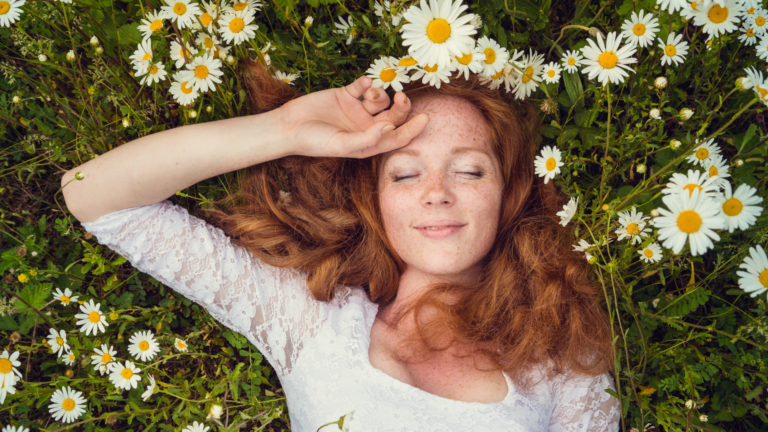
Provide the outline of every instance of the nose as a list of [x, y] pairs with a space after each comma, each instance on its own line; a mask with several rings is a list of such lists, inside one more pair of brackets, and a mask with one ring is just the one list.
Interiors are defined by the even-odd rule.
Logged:
[[446, 186], [446, 177], [441, 173], [434, 173], [429, 175], [429, 179], [426, 183], [426, 190], [423, 197], [423, 204], [427, 205], [438, 204], [448, 204], [452, 203], [452, 195], [450, 191]]

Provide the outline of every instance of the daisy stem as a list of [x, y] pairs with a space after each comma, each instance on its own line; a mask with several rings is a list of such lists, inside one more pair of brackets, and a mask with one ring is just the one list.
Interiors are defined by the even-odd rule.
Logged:
[[3, 292], [10, 296], [18, 299], [30, 309], [35, 311], [39, 315], [55, 330], [57, 330], [56, 326], [52, 320], [41, 312], [36, 308], [35, 308], [26, 301], [19, 296], [14, 293], [10, 292], [1, 286], [0, 288]]

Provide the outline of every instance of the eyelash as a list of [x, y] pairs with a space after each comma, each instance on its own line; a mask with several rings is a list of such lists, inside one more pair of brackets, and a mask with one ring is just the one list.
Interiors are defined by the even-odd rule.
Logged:
[[[483, 173], [479, 172], [463, 172], [463, 174], [468, 174], [476, 176], [477, 178], [481, 178], [483, 175]], [[394, 181], [397, 182], [403, 179], [411, 178], [416, 176], [404, 176], [402, 177], [395, 177]]]

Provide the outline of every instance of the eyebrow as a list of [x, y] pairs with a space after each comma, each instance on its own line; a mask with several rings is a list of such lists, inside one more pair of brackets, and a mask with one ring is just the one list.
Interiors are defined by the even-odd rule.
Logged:
[[[463, 154], [469, 152], [478, 152], [484, 154], [490, 158], [490, 154], [484, 150], [472, 147], [461, 146], [459, 147], [454, 147], [449, 155]], [[401, 149], [395, 151], [389, 155], [390, 157], [396, 154], [406, 154], [418, 157], [421, 153], [416, 149]]]

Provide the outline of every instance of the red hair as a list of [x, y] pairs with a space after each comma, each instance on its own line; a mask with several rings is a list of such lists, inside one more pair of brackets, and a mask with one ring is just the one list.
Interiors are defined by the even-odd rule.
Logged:
[[[416, 332], [405, 343], [417, 342], [414, 356], [400, 356], [403, 362], [449, 348], [456, 340], [473, 345], [472, 354], [487, 357], [497, 369], [504, 370], [520, 390], [529, 388], [526, 370], [543, 362], [554, 365], [548, 376], [567, 371], [594, 376], [613, 370], [614, 358], [609, 317], [603, 308], [603, 292], [591, 278], [591, 271], [583, 254], [572, 251], [572, 227], [562, 227], [556, 214], [567, 199], [552, 183], [546, 184], [534, 172], [534, 158], [540, 140], [538, 112], [529, 101], [518, 102], [502, 91], [489, 89], [472, 74], [468, 80], [457, 76], [439, 89], [414, 83], [405, 86], [404, 92], [413, 100], [438, 94], [455, 96], [471, 102], [485, 116], [491, 131], [491, 147], [502, 167], [503, 197], [496, 241], [484, 259], [480, 280], [470, 285], [439, 283], [395, 316], [391, 324], [395, 326], [411, 312], [418, 318], [425, 308], [438, 313], [428, 322], [416, 319]], [[382, 154], [364, 159], [290, 156], [250, 167], [240, 189], [215, 203], [226, 210], [204, 209], [206, 218], [263, 261], [273, 266], [299, 268], [308, 271], [308, 287], [315, 300], [329, 302], [342, 285], [362, 286], [371, 301], [383, 306], [394, 300], [405, 265], [387, 239], [378, 202], [377, 183]], [[251, 114], [272, 110], [299, 96], [294, 88], [272, 77], [260, 63], [241, 61]], [[291, 191], [290, 205], [279, 204], [279, 190]], [[453, 305], [441, 300], [447, 293], [461, 300]], [[445, 333], [451, 336], [448, 344], [440, 347], [437, 342]]]

